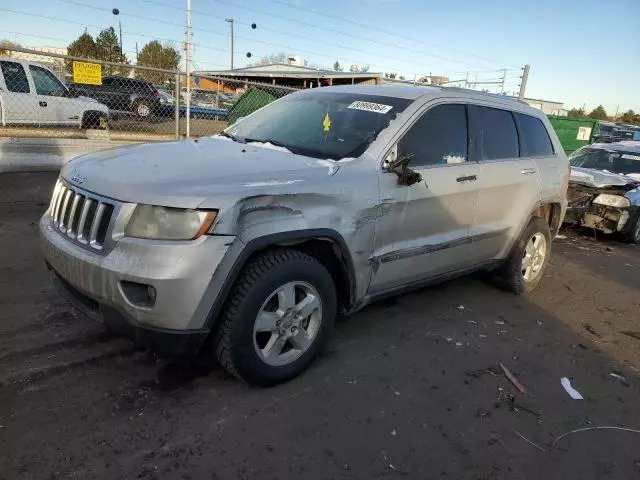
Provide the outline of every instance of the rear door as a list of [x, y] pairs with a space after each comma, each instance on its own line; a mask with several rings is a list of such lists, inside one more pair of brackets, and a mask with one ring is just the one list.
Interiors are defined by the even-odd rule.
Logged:
[[0, 70], [2, 77], [0, 80], [0, 97], [2, 100], [2, 119], [5, 124], [37, 124], [39, 120], [39, 110], [38, 101], [30, 83], [26, 72], [22, 64], [18, 62], [4, 60], [0, 62]]
[[537, 167], [533, 158], [529, 156], [520, 156], [520, 147], [516, 123], [512, 112], [499, 107], [492, 107], [481, 105], [471, 105], [469, 110], [472, 156], [480, 163], [480, 187], [478, 209], [473, 228], [473, 254], [478, 263], [505, 257], [509, 249], [540, 200], [540, 184]]
[[52, 72], [47, 69], [37, 65], [29, 65], [29, 69], [33, 82], [38, 102], [40, 114], [40, 123], [50, 125], [78, 125], [81, 121], [79, 112], [74, 101], [69, 98], [67, 89]]
[[553, 132], [549, 123], [545, 124], [542, 119], [521, 113], [514, 112], [514, 117], [518, 128], [521, 151], [521, 156], [531, 158], [537, 164], [541, 186], [541, 200], [545, 202], [562, 203], [565, 199], [566, 184], [568, 180], [568, 162], [560, 145], [554, 148], [548, 128]]
[[375, 294], [425, 279], [465, 268], [471, 261], [470, 231], [475, 215], [478, 196], [478, 165], [469, 161], [466, 105], [458, 103], [441, 103], [416, 114], [416, 120], [403, 134], [397, 143], [399, 155], [412, 155], [410, 167], [422, 175], [422, 181], [410, 186], [398, 185], [398, 178], [394, 173], [380, 172], [380, 192], [381, 214], [377, 220], [373, 263], [374, 271], [369, 293]]

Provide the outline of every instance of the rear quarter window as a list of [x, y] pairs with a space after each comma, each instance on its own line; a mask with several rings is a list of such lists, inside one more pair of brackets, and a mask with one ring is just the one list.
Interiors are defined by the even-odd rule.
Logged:
[[20, 63], [7, 61], [1, 61], [0, 66], [5, 82], [6, 87], [9, 92], [20, 93], [30, 93], [30, 89], [28, 79], [25, 71], [23, 67]]
[[518, 113], [514, 113], [514, 115], [518, 129], [520, 144], [520, 155], [524, 157], [550, 156], [554, 154], [554, 151], [550, 137], [542, 121], [539, 119], [529, 115]]
[[511, 111], [475, 105], [470, 105], [469, 108], [471, 143], [473, 155], [473, 159], [478, 161], [506, 159], [519, 157], [518, 134]]

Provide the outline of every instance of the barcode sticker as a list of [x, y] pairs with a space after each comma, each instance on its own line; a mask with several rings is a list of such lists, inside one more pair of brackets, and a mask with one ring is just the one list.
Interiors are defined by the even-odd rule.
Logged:
[[375, 103], [363, 101], [355, 101], [347, 107], [350, 109], [354, 109], [373, 112], [377, 113], [384, 114], [388, 113], [393, 107], [389, 105]]

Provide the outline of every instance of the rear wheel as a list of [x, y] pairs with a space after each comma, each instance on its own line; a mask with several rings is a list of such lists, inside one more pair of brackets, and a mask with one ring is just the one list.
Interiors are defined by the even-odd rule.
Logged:
[[520, 294], [534, 290], [540, 281], [550, 257], [551, 245], [550, 231], [549, 226], [545, 220], [537, 217], [532, 219], [522, 235], [515, 244], [505, 265], [497, 271], [498, 277], [505, 288], [516, 294]]
[[135, 113], [139, 118], [143, 118], [145, 119], [151, 116], [152, 110], [150, 103], [144, 100], [140, 100], [135, 103], [134, 108]]
[[268, 386], [283, 382], [296, 376], [307, 368], [326, 343], [332, 330], [336, 312], [336, 291], [331, 275], [315, 258], [295, 250], [282, 249], [265, 252], [257, 257], [248, 264], [233, 288], [223, 313], [213, 346], [217, 359], [226, 370], [246, 383], [262, 386]]

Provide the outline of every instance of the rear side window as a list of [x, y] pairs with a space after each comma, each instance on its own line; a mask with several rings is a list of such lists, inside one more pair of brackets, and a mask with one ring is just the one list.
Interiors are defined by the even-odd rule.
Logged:
[[412, 155], [411, 165], [415, 166], [426, 165], [440, 165], [467, 162], [468, 150], [467, 124], [466, 109], [464, 105], [454, 104], [446, 104], [436, 106], [428, 110], [408, 131], [398, 144], [398, 155]]
[[547, 131], [544, 125], [540, 119], [527, 115], [518, 113], [514, 113], [514, 115], [518, 129], [520, 142], [520, 154], [524, 157], [549, 156], [554, 154], [553, 146]]
[[28, 79], [23, 67], [20, 63], [5, 61], [0, 62], [0, 67], [2, 71], [7, 89], [11, 92], [18, 93], [30, 93], [30, 89]]
[[471, 144], [475, 161], [507, 159], [519, 157], [518, 133], [512, 115], [510, 111], [474, 105], [469, 105], [471, 132]]

